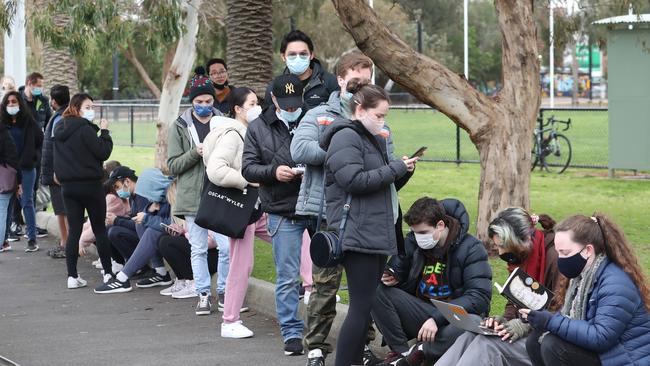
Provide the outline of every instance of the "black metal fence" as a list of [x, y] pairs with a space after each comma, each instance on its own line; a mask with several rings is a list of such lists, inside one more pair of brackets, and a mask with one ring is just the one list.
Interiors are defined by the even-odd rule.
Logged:
[[[448, 117], [427, 106], [405, 97], [399, 104], [392, 106], [388, 119], [393, 135], [397, 154], [409, 155], [422, 146], [429, 147], [423, 159], [429, 161], [457, 163], [479, 163], [478, 151], [471, 142], [467, 133], [455, 125]], [[571, 118], [572, 124], [569, 130], [562, 132], [570, 141], [572, 146], [572, 157], [570, 167], [579, 168], [607, 168], [608, 144], [608, 123], [607, 108], [556, 107], [558, 108], [540, 108], [540, 116], [544, 121], [551, 116], [563, 120]], [[156, 138], [156, 124], [158, 117], [158, 106], [155, 102], [143, 101], [136, 103], [127, 103], [121, 101], [116, 103], [102, 102], [98, 104], [100, 116], [110, 121], [112, 134], [115, 144], [121, 146], [154, 147]], [[190, 106], [182, 105], [179, 112]]]

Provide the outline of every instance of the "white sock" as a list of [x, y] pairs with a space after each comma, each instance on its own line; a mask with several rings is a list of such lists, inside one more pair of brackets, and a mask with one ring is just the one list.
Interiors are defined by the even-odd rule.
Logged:
[[127, 275], [120, 271], [117, 275], [116, 277], [120, 282], [124, 282], [128, 280], [130, 278]]
[[308, 352], [308, 358], [312, 358], [323, 357], [322, 350], [317, 348]]
[[167, 273], [167, 271], [165, 267], [164, 266], [162, 267], [156, 267], [155, 269], [156, 273], [162, 276], [165, 276]]

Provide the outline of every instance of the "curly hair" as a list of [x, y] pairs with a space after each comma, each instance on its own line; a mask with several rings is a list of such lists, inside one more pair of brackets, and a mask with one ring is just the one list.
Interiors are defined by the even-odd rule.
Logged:
[[[640, 292], [641, 298], [647, 310], [650, 311], [650, 289], [646, 278], [634, 252], [623, 232], [610, 218], [600, 213], [594, 213], [593, 218], [582, 215], [574, 215], [564, 220], [555, 227], [555, 232], [570, 232], [572, 241], [584, 245], [593, 244], [596, 254], [605, 253], [608, 258], [628, 274]], [[569, 281], [563, 277], [558, 285], [553, 307], [559, 309], [563, 304]]]

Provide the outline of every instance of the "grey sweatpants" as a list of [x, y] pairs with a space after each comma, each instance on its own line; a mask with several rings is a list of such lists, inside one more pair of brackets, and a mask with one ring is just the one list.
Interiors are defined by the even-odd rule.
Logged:
[[453, 345], [435, 364], [435, 366], [479, 366], [483, 365], [498, 366], [531, 366], [532, 364], [526, 350], [526, 338], [519, 339], [511, 344], [507, 341], [502, 341], [500, 337], [479, 335], [470, 332], [466, 332], [459, 337]]

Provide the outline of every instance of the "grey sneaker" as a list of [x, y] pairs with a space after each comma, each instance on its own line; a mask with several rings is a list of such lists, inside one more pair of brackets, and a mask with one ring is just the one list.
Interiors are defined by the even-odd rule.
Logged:
[[25, 252], [35, 252], [39, 250], [39, 248], [35, 240], [30, 240], [25, 250]]
[[218, 311], [223, 312], [225, 304], [225, 293], [218, 293]]
[[210, 315], [211, 313], [211, 297], [209, 294], [205, 293], [201, 293], [199, 296], [199, 300], [195, 310], [196, 315]]

